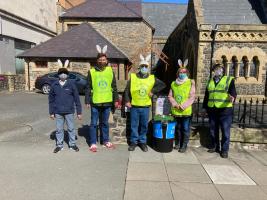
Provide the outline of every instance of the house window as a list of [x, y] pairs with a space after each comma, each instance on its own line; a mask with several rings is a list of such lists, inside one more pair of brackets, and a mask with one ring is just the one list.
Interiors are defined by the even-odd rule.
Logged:
[[257, 56], [254, 56], [251, 63], [250, 64], [250, 69], [249, 73], [250, 77], [253, 77], [258, 78], [258, 74], [260, 63]]
[[244, 77], [248, 78], [249, 77], [248, 68], [249, 62], [247, 56], [243, 56], [242, 58], [242, 62], [240, 63], [239, 74], [240, 77]]
[[236, 56], [233, 56], [231, 61], [232, 61], [230, 65], [229, 74], [229, 75], [235, 77], [236, 79], [239, 75], [238, 70], [238, 61]]
[[46, 61], [36, 61], [35, 64], [36, 64], [36, 68], [47, 68], [48, 66], [48, 62]]
[[229, 73], [229, 66], [228, 61], [225, 55], [223, 55], [222, 58], [222, 62], [224, 69], [225, 76], [226, 74], [228, 77]]

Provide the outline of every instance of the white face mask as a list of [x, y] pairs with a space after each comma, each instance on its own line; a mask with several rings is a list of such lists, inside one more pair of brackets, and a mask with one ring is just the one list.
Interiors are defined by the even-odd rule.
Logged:
[[223, 74], [223, 69], [222, 68], [218, 68], [220, 69], [217, 69], [214, 71], [214, 75], [217, 76], [222, 76]]
[[67, 79], [68, 77], [68, 75], [63, 73], [59, 75], [59, 79], [63, 81]]
[[147, 74], [149, 70], [148, 69], [147, 67], [142, 67], [140, 70], [141, 73], [143, 74]]

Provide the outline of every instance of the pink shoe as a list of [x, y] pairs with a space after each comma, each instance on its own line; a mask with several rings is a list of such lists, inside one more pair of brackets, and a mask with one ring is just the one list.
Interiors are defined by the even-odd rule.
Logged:
[[92, 152], [97, 152], [97, 145], [93, 144], [89, 147], [89, 150]]
[[109, 149], [115, 149], [115, 147], [111, 142], [107, 142], [104, 144], [104, 148], [105, 147]]

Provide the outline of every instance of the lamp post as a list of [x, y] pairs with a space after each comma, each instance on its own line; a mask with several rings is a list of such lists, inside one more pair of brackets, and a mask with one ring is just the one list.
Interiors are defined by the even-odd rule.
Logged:
[[216, 34], [218, 31], [218, 27], [219, 27], [217, 23], [213, 29], [212, 27], [211, 33], [210, 35], [212, 39], [211, 46], [211, 51], [210, 66], [210, 78], [212, 74], [212, 67], [213, 63], [212, 63], [214, 55], [214, 48], [215, 44]]

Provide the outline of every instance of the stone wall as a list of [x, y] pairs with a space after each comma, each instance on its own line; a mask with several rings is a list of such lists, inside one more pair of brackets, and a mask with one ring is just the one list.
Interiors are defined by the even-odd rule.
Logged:
[[126, 54], [129, 58], [134, 64], [134, 66], [138, 65], [139, 61], [139, 54], [142, 53], [146, 54], [151, 52], [152, 38], [152, 31], [150, 27], [142, 21], [120, 21], [110, 22], [89, 22], [93, 27], [101, 33], [119, 49]]
[[[236, 77], [236, 87], [238, 95], [241, 96], [252, 97], [256, 96], [262, 99], [265, 95], [266, 85], [266, 76], [267, 64], [266, 60], [267, 48], [266, 43], [257, 43], [223, 42], [219, 42], [215, 44], [214, 51], [214, 60], [221, 60], [221, 58], [224, 54], [227, 58], [229, 63], [231, 63], [232, 56], [236, 56], [238, 60], [238, 63], [242, 62], [242, 57], [246, 55], [250, 61], [254, 56], [258, 56], [260, 63], [259, 74], [258, 78], [252, 77], [247, 78], [241, 77]], [[202, 63], [199, 63], [198, 68], [198, 76], [201, 80], [198, 85], [198, 89], [197, 91], [198, 95], [203, 95], [205, 91], [206, 85], [209, 78], [210, 70], [211, 48], [211, 43], [201, 43], [199, 44], [202, 51], [202, 55], [198, 55], [202, 57]]]
[[0, 75], [0, 91], [11, 91], [9, 92], [17, 91], [21, 91], [25, 89], [25, 76], [23, 75]]
[[[105, 21], [89, 21], [88, 23], [112, 43], [130, 59], [134, 66], [137, 66], [139, 62], [139, 54], [141, 53], [146, 54], [151, 53], [152, 41], [152, 30], [145, 22], [141, 21], [127, 21], [123, 20], [123, 21], [118, 20], [116, 21], [107, 20]], [[68, 24], [79, 24], [83, 22], [70, 19], [69, 21], [64, 21], [64, 31], [68, 30]], [[133, 71], [136, 68], [132, 68]]]

